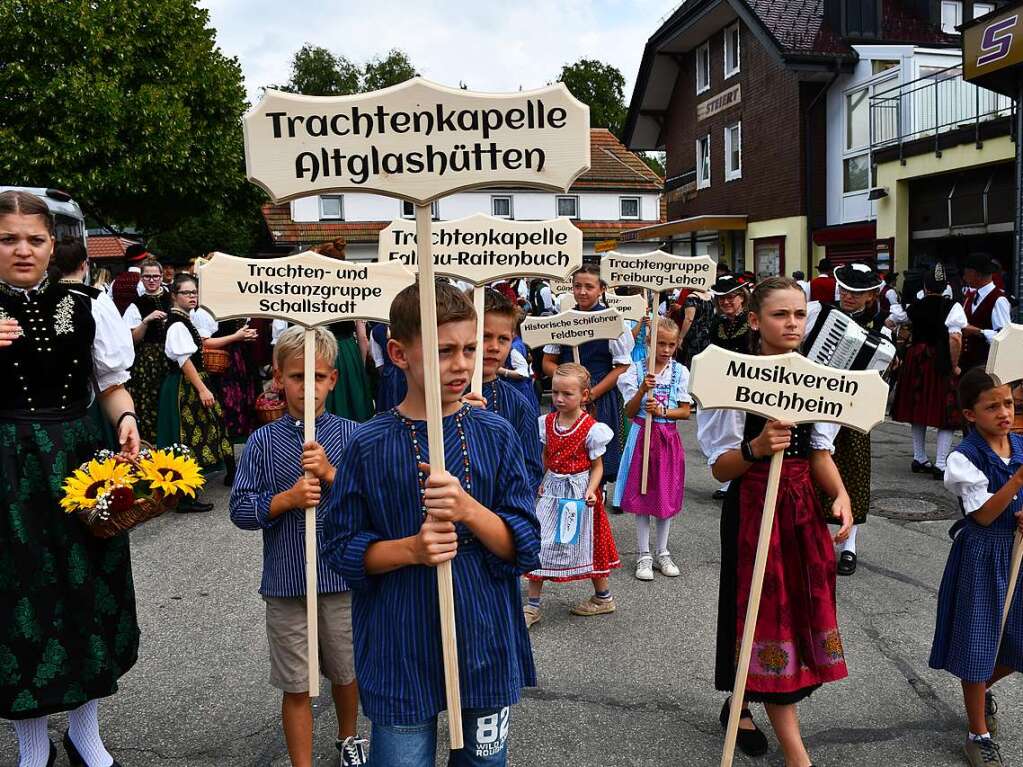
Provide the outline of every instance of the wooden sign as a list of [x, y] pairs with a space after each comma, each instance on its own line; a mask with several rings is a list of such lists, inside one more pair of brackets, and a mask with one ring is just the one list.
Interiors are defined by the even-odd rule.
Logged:
[[756, 356], [733, 353], [712, 345], [692, 359], [690, 391], [704, 409], [721, 408], [742, 410], [776, 420], [786, 420], [794, 423], [821, 422], [839, 423], [865, 433], [883, 421], [888, 386], [876, 371], [849, 371], [819, 365], [794, 352], [782, 355]]
[[344, 262], [311, 251], [283, 258], [249, 259], [219, 253], [209, 262], [199, 267], [200, 287], [200, 304], [219, 320], [246, 317], [266, 317], [285, 320], [308, 328], [345, 319], [363, 319], [387, 321], [391, 302], [398, 292], [415, 282], [414, 274], [400, 263], [381, 264]]
[[551, 280], [549, 283], [549, 287], [553, 295], [556, 296], [567, 293], [572, 293], [573, 289], [573, 281], [571, 277], [569, 279], [563, 280]]
[[697, 104], [697, 120], [702, 121], [712, 116], [741, 103], [741, 89], [739, 83], [730, 88], [704, 101]]
[[[602, 302], [609, 308], [617, 310], [624, 320], [639, 322], [647, 311], [647, 302], [643, 295], [621, 296], [611, 293], [606, 293]], [[557, 297], [560, 312], [567, 312], [573, 309], [576, 303], [573, 293], [567, 293]]]
[[[781, 355], [761, 356], [745, 355], [711, 346], [692, 359], [690, 392], [702, 408], [719, 408], [741, 410], [773, 420], [781, 420], [797, 424], [823, 421], [836, 423], [866, 432], [884, 420], [888, 387], [877, 371], [847, 371], [819, 365], [794, 352]], [[722, 767], [731, 767], [751, 657], [785, 451], [772, 454], [743, 635], [739, 654], [725, 743], [721, 761]]]
[[603, 253], [615, 250], [619, 244], [619, 240], [614, 239], [597, 242], [594, 247], [594, 251], [597, 253]]
[[691, 257], [674, 256], [659, 250], [648, 253], [634, 255], [611, 252], [604, 255], [600, 264], [602, 280], [610, 287], [623, 286], [634, 286], [657, 292], [674, 289], [709, 290], [716, 278], [716, 264], [709, 256]]
[[551, 344], [574, 347], [576, 362], [578, 362], [578, 345], [595, 340], [614, 340], [626, 332], [622, 316], [612, 308], [597, 312], [586, 312], [574, 310], [547, 317], [529, 317], [524, 320], [520, 329], [521, 336], [525, 344], [531, 348], [536, 348]]
[[[517, 221], [478, 214], [463, 219], [432, 223], [432, 246], [435, 273], [456, 278], [481, 286], [507, 277], [530, 276], [563, 280], [569, 278], [582, 264], [583, 239], [581, 231], [566, 217], [545, 221]], [[379, 234], [378, 261], [397, 260], [416, 270], [416, 244], [415, 221], [400, 219], [392, 222]]]
[[398, 85], [369, 93], [338, 97], [316, 97], [268, 90], [260, 103], [243, 118], [247, 176], [277, 202], [330, 191], [356, 190], [392, 196], [424, 204], [456, 191], [497, 185], [535, 187], [564, 192], [590, 166], [589, 111], [561, 82], [535, 91], [500, 94], [477, 93], [438, 85], [417, 77]]
[[1023, 324], [1009, 324], [1002, 328], [992, 341], [986, 366], [986, 372], [1003, 384], [1009, 384], [1023, 379]]

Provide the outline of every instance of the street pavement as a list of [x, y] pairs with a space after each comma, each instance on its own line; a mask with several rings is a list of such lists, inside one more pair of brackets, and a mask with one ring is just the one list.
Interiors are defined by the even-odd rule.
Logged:
[[[570, 616], [568, 609], [592, 590], [588, 583], [554, 585], [546, 590], [542, 619], [531, 631], [540, 682], [513, 711], [509, 762], [516, 767], [706, 766], [719, 764], [722, 737], [717, 715], [725, 697], [712, 688], [719, 552], [717, 503], [709, 497], [716, 486], [696, 445], [694, 423], [681, 428], [688, 454], [686, 504], [671, 530], [671, 547], [682, 576], [641, 583], [632, 576], [636, 549], [633, 520], [628, 515], [611, 517], [624, 567], [611, 578], [618, 608], [614, 615], [589, 618]], [[209, 515], [167, 514], [131, 534], [142, 639], [140, 663], [122, 680], [121, 692], [100, 706], [106, 744], [124, 767], [268, 767], [288, 764], [279, 720], [279, 694], [269, 687], [263, 605], [257, 592], [261, 563], [260, 535], [235, 529], [227, 517], [227, 491], [216, 478], [207, 497], [217, 505]], [[888, 423], [874, 431], [874, 504], [905, 520], [874, 515], [859, 534], [859, 569], [853, 577], [838, 579], [839, 618], [850, 671], [849, 679], [825, 687], [799, 707], [805, 737], [817, 767], [901, 765], [911, 767], [964, 764], [961, 749], [966, 730], [958, 680], [927, 667], [939, 583], [950, 542], [946, 534], [957, 507], [938, 481], [910, 474], [909, 428]], [[1023, 764], [1023, 746], [1016, 735], [1023, 690], [1015, 677], [998, 685], [1003, 753], [1009, 764]], [[328, 692], [316, 702], [316, 762], [333, 765], [336, 724]], [[16, 764], [16, 742], [10, 729], [0, 727], [0, 765]], [[784, 765], [771, 734], [772, 752], [757, 761], [738, 754], [736, 764]], [[51, 737], [58, 742], [67, 721], [51, 717]], [[753, 707], [756, 720], [768, 729], [763, 708]]]

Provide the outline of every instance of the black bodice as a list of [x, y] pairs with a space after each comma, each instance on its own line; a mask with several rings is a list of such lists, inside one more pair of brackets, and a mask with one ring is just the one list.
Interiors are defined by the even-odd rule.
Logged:
[[44, 410], [59, 411], [77, 408], [89, 402], [93, 393], [93, 373], [92, 350], [96, 329], [88, 296], [59, 283], [45, 283], [40, 289], [27, 294], [0, 283], [0, 319], [16, 319], [24, 334], [7, 347], [0, 348], [0, 410], [33, 413]]
[[[156, 295], [143, 294], [132, 301], [132, 304], [136, 306], [142, 319], [144, 319], [154, 311], [162, 311], [169, 314], [170, 308], [169, 294], [163, 290], [160, 294]], [[159, 344], [162, 348], [166, 335], [166, 320], [162, 321], [155, 321], [148, 324], [143, 339], [143, 343], [150, 343]]]
[[203, 346], [203, 340], [199, 333], [187, 315], [177, 310], [172, 310], [168, 315], [168, 319], [166, 323], [166, 331], [169, 332], [172, 326], [179, 323], [184, 325], [191, 336], [193, 341], [198, 350], [191, 355], [190, 360], [198, 372], [205, 372], [202, 352]]
[[711, 320], [710, 327], [710, 343], [730, 351], [746, 354], [751, 353], [750, 332], [748, 324], [748, 314], [744, 311], [734, 318], [729, 318], [719, 313], [715, 314]]
[[[789, 447], [784, 454], [786, 458], [809, 458], [811, 451], [810, 437], [813, 429], [813, 423], [798, 424], [793, 431], [793, 437]], [[767, 421], [763, 417], [747, 413], [745, 423], [743, 440], [753, 440], [760, 435]], [[770, 456], [758, 459], [758, 461], [770, 461]]]

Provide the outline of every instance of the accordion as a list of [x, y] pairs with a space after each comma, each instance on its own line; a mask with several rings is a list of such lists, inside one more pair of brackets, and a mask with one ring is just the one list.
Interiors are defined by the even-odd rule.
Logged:
[[864, 328], [849, 316], [830, 306], [822, 306], [815, 325], [806, 338], [803, 347], [805, 356], [812, 361], [830, 367], [849, 370], [876, 370], [884, 375], [896, 355], [896, 348], [892, 342], [880, 334]]

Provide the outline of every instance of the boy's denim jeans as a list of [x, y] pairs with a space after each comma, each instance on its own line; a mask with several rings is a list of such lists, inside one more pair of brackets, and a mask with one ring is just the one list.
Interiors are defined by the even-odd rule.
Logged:
[[[437, 718], [416, 724], [384, 726], [373, 724], [368, 763], [370, 767], [434, 767], [436, 761], [437, 733]], [[448, 767], [505, 767], [507, 758], [507, 740], [510, 724], [510, 707], [500, 709], [478, 710], [463, 710], [464, 749], [450, 752]]]

